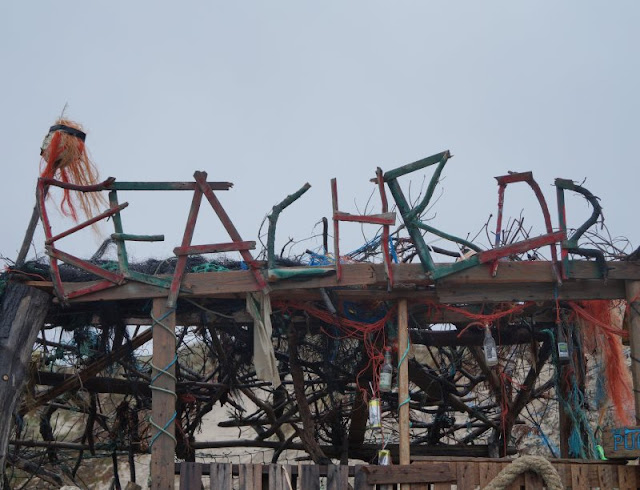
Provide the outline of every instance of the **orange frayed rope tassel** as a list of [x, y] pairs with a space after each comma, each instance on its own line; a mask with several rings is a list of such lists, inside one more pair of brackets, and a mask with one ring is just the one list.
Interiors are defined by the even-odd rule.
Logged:
[[[86, 134], [81, 125], [70, 120], [60, 118], [50, 129], [42, 144], [41, 151], [42, 160], [40, 174], [40, 178], [56, 179], [66, 183], [85, 186], [98, 183], [98, 172], [88, 155], [85, 145]], [[98, 192], [78, 192], [72, 200], [70, 189], [64, 189], [60, 209], [63, 215], [70, 217], [77, 222], [78, 218], [77, 205], [87, 218], [91, 218], [105, 201]]]

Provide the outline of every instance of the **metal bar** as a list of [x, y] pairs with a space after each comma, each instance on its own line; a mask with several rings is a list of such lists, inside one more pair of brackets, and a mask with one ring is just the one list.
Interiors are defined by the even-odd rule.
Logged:
[[[391, 290], [394, 284], [393, 276], [393, 272], [390, 251], [390, 242], [389, 225], [383, 225], [382, 236], [382, 247], [384, 260], [385, 270], [389, 284], [388, 285]], [[388, 212], [388, 202], [384, 186], [384, 179], [382, 170], [379, 166], [376, 171], [376, 180], [381, 197], [382, 209], [383, 214]], [[394, 214], [394, 225], [395, 223], [395, 212]]]
[[[124, 274], [126, 278], [136, 281], [167, 289], [170, 289], [171, 283], [172, 281], [167, 278], [162, 278], [139, 272], [131, 270]], [[191, 291], [181, 286], [180, 290], [185, 292], [189, 292]]]
[[342, 274], [340, 257], [339, 244], [339, 219], [336, 218], [336, 214], [339, 212], [338, 209], [337, 181], [334, 177], [331, 181], [332, 203], [333, 216], [334, 236], [334, 251], [336, 270], [336, 280], [339, 284]]
[[51, 246], [46, 246], [46, 252], [50, 257], [54, 257], [66, 263], [82, 269], [95, 275], [119, 285], [123, 284], [126, 281], [124, 275], [111, 272], [101, 268], [89, 262], [62, 251], [56, 249]]
[[99, 282], [88, 287], [76, 290], [71, 292], [66, 295], [66, 299], [71, 299], [88, 294], [104, 290], [118, 285], [106, 280], [104, 280]]
[[[190, 246], [194, 231], [202, 198], [202, 192], [200, 188], [195, 188], [182, 242], [182, 247], [186, 247]], [[176, 265], [167, 302], [168, 307], [172, 308], [176, 306], [180, 288], [184, 272], [186, 266], [187, 256], [179, 256]]]
[[127, 207], [129, 204], [126, 202], [114, 208], [112, 208], [73, 227], [55, 236], [45, 240], [45, 244], [49, 245], [65, 237], [89, 226], [103, 219], [111, 216], [117, 213], [121, 210]]
[[478, 252], [482, 251], [478, 246], [467, 240], [454, 236], [430, 226], [425, 223], [416, 220], [414, 226], [415, 226], [424, 230], [432, 233], [440, 237], [463, 245], [472, 250]]
[[[233, 224], [231, 220], [215, 195], [211, 188], [207, 185], [205, 172], [195, 172], [194, 176], [201, 190], [213, 208], [231, 238], [235, 242], [242, 242], [243, 240]], [[260, 272], [250, 252], [242, 249], [240, 253], [244, 260], [250, 268], [260, 288], [266, 291], [269, 289], [267, 284], [264, 278]]]
[[275, 268], [275, 236], [277, 220], [281, 212], [305, 193], [312, 186], [306, 182], [300, 189], [293, 194], [289, 195], [281, 202], [273, 207], [271, 214], [268, 215], [269, 224], [267, 242], [267, 251], [268, 269], [272, 269]]
[[236, 242], [205, 245], [194, 245], [183, 247], [176, 247], [173, 251], [176, 256], [186, 255], [191, 255], [212, 253], [236, 251], [247, 250], [251, 250], [255, 249], [256, 243], [255, 241], [245, 241], [241, 242]]
[[[503, 177], [495, 177], [498, 181], [499, 186], [498, 195], [498, 210], [494, 246], [499, 247], [501, 243], [502, 237], [502, 221], [503, 217], [504, 197], [506, 183], [500, 180]], [[492, 266], [491, 270], [491, 274], [494, 278], [497, 275], [498, 261], [496, 260]]]
[[[40, 216], [44, 231], [46, 240], [51, 239], [52, 235], [51, 226], [47, 211], [45, 202], [48, 186], [42, 179], [39, 179], [37, 185], [37, 203], [39, 208]], [[56, 256], [49, 256], [50, 266], [54, 291], [61, 302], [65, 302], [64, 287], [61, 278]]]
[[451, 158], [449, 150], [436, 154], [406, 165], [397, 168], [389, 171], [384, 174], [385, 183], [404, 175], [441, 162], [443, 158]]
[[549, 234], [546, 234], [502, 247], [496, 248], [481, 252], [478, 254], [480, 263], [485, 263], [497, 260], [500, 258], [538, 248], [549, 244], [561, 242], [564, 240], [565, 236], [564, 232], [560, 231]]
[[[133, 191], [186, 191], [190, 190], [193, 191], [197, 188], [197, 184], [193, 181], [183, 182], [118, 182], [114, 182], [106, 188], [110, 190]], [[227, 182], [206, 182], [206, 186], [213, 190], [228, 190], [233, 187], [233, 183]]]
[[111, 233], [111, 238], [115, 240], [131, 241], [150, 242], [164, 241], [165, 237], [164, 235], [139, 235], [120, 233]]
[[109, 190], [110, 186], [115, 182], [115, 178], [109, 177], [104, 181], [100, 183], [89, 185], [82, 185], [59, 181], [55, 179], [47, 178], [39, 178], [38, 180], [43, 182], [47, 186], [53, 186], [69, 190], [72, 190], [82, 192], [97, 192], [107, 190]]
[[[116, 241], [119, 268], [120, 272], [124, 274], [129, 272], [128, 256], [127, 254], [125, 242], [121, 240]], [[119, 212], [114, 215], [113, 219], [114, 231], [118, 234], [123, 234], [122, 220]], [[113, 190], [109, 192], [109, 200], [111, 208], [117, 208], [118, 204], [117, 191]]]
[[435, 191], [436, 186], [439, 181], [442, 171], [447, 162], [449, 157], [449, 153], [447, 151], [439, 163], [430, 180], [430, 182], [424, 197], [420, 203], [412, 209], [411, 216], [415, 216], [418, 219], [427, 207]]
[[384, 225], [395, 225], [396, 219], [396, 214], [393, 212], [388, 212], [380, 214], [370, 215], [355, 215], [344, 212], [338, 211], [334, 213], [334, 219], [338, 219], [340, 221]]
[[420, 230], [413, 221], [406, 218], [410, 211], [410, 207], [396, 179], [387, 179], [385, 173], [385, 179], [394, 199], [403, 218], [410, 236], [416, 248], [416, 251], [426, 273], [432, 274], [435, 270], [435, 265], [424, 239]]

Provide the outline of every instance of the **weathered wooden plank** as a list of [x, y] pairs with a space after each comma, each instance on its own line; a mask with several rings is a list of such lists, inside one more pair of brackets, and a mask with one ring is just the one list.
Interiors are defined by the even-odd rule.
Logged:
[[478, 462], [479, 478], [479, 483], [481, 488], [483, 488], [493, 480], [497, 475], [500, 471], [499, 463], [493, 462]]
[[152, 422], [161, 428], [152, 427], [153, 441], [151, 449], [151, 480], [153, 489], [172, 490], [174, 486], [175, 432], [175, 421], [173, 421], [175, 410], [175, 397], [170, 394], [175, 392], [175, 365], [173, 361], [176, 349], [176, 336], [172, 333], [175, 329], [175, 311], [167, 310], [164, 300], [158, 299], [153, 301], [152, 315], [157, 321], [162, 323], [164, 327], [157, 323], [153, 326], [153, 366], [166, 370], [168, 374], [159, 374], [158, 369], [154, 369], [153, 374], [156, 380], [151, 384], [160, 390], [152, 390]]
[[299, 472], [298, 478], [300, 483], [300, 488], [312, 490], [320, 490], [319, 467], [314, 464], [299, 464], [298, 468]]
[[199, 489], [202, 483], [202, 467], [201, 463], [185, 462], [180, 465], [180, 490]]
[[364, 467], [362, 471], [367, 474], [367, 483], [372, 484], [415, 483], [453, 481], [456, 479], [456, 474], [451, 469], [448, 463], [415, 463], [411, 465], [387, 466], [370, 466]]
[[526, 490], [542, 490], [544, 485], [543, 479], [535, 472], [527, 471], [524, 475], [524, 486]]
[[601, 488], [611, 488], [619, 486], [618, 481], [619, 481], [617, 469], [614, 465], [598, 465], [595, 469], [596, 476], [596, 480], [590, 484], [595, 487], [596, 486]]
[[232, 490], [232, 463], [211, 463], [210, 468], [210, 481], [211, 490]]
[[349, 467], [345, 465], [329, 465], [327, 473], [327, 490], [341, 490], [348, 487], [348, 473]]
[[580, 464], [570, 464], [571, 478], [571, 487], [574, 489], [580, 489], [587, 488], [589, 483], [588, 474], [588, 470], [587, 466]]
[[44, 322], [50, 302], [50, 296], [42, 291], [16, 283], [9, 283], [5, 291], [0, 309], [0, 414], [0, 482], [3, 479], [9, 436], [13, 420], [12, 415], [28, 376], [29, 362], [31, 358], [34, 343], [38, 333]]
[[238, 472], [239, 490], [254, 490], [254, 468], [252, 464], [240, 464], [238, 468]]
[[456, 463], [457, 471], [457, 480], [458, 490], [475, 490], [475, 486], [479, 484], [479, 470], [478, 465], [471, 462], [460, 462]]
[[355, 465], [354, 484], [354, 490], [374, 490], [375, 486], [369, 483], [368, 483], [367, 479], [368, 475], [365, 471], [366, 466], [360, 465]]
[[268, 464], [268, 490], [281, 490], [281, 485], [280, 487], [281, 479], [278, 481], [279, 465], [275, 464]]
[[263, 478], [262, 465], [258, 464], [254, 464], [253, 466], [252, 464], [253, 470], [253, 486], [254, 484], [253, 490], [262, 490], [263, 488]]
[[620, 490], [636, 490], [638, 483], [637, 479], [638, 473], [640, 466], [635, 465], [631, 466], [632, 465], [626, 466], [621, 465], [617, 466], [618, 480]]
[[409, 361], [408, 350], [408, 343], [409, 339], [408, 332], [408, 304], [406, 299], [401, 299], [398, 303], [398, 351], [399, 355], [398, 378], [398, 405], [399, 455], [399, 461], [401, 465], [410, 465], [410, 431], [409, 390], [408, 365]]
[[[513, 480], [511, 484], [507, 486], [507, 490], [521, 490], [521, 487], [524, 486], [525, 481], [524, 480], [524, 475], [520, 474], [522, 475], [519, 475]], [[505, 462], [500, 464], [501, 470], [502, 471], [508, 468], [511, 464], [510, 462]]]
[[[481, 289], [476, 285], [453, 285], [441, 286], [437, 288], [437, 293], [440, 303], [470, 303], [493, 302], [531, 301], [540, 301], [549, 300], [554, 292], [550, 292], [550, 285], [533, 283], [513, 285], [502, 284], [498, 285], [487, 283]], [[605, 283], [601, 281], [594, 280], [577, 282], [565, 282], [558, 290], [558, 299], [565, 300], [612, 299], [620, 299], [625, 297], [624, 281], [609, 280]]]
[[570, 465], [563, 463], [559, 463], [553, 462], [552, 464], [558, 473], [560, 477], [563, 487], [571, 487], [571, 472]]

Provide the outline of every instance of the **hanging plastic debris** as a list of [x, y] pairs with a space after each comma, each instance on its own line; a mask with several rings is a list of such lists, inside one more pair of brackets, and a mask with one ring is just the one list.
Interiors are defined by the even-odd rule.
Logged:
[[487, 326], [485, 329], [485, 335], [484, 339], [483, 346], [485, 357], [486, 362], [488, 366], [494, 366], [498, 364], [497, 348], [489, 327]]
[[559, 325], [558, 331], [557, 342], [558, 358], [560, 362], [567, 362], [570, 360], [569, 349], [564, 333], [564, 329]]
[[387, 465], [391, 465], [392, 460], [391, 459], [391, 454], [390, 450], [386, 449], [382, 449], [378, 451], [378, 465], [386, 466]]
[[376, 398], [370, 400], [368, 405], [369, 407], [369, 428], [379, 428], [382, 426], [381, 421], [381, 417], [380, 400]]

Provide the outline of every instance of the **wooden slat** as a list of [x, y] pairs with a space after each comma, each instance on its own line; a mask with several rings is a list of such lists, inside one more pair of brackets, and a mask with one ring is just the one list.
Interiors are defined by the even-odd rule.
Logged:
[[524, 475], [524, 485], [526, 490], [542, 490], [544, 485], [543, 480], [536, 472], [527, 471]]
[[282, 479], [278, 480], [279, 465], [275, 464], [268, 464], [268, 476], [269, 474], [268, 483], [268, 490], [282, 490], [280, 484]]
[[621, 465], [617, 467], [617, 469], [619, 486], [620, 490], [636, 490], [637, 486], [637, 480], [638, 470], [640, 467], [635, 465], [631, 466], [623, 466]]
[[254, 485], [253, 490], [262, 490], [263, 488], [263, 476], [262, 467], [263, 465], [258, 464], [254, 464], [253, 467], [253, 479]]
[[354, 490], [374, 490], [375, 487], [367, 482], [367, 474], [364, 470], [365, 467], [361, 465], [356, 465], [355, 469], [354, 486]]
[[181, 464], [180, 469], [180, 490], [196, 489], [200, 489], [202, 482], [202, 466], [200, 463], [186, 462]]
[[483, 488], [492, 481], [495, 477], [500, 472], [500, 468], [499, 463], [491, 462], [478, 462], [479, 474], [479, 483], [481, 488]]
[[[437, 288], [438, 299], [443, 303], [470, 303], [516, 301], [542, 301], [550, 299], [549, 286], [545, 284], [524, 284], [512, 285], [487, 283], [481, 289], [476, 285], [448, 285]], [[558, 290], [558, 299], [562, 300], [597, 299], [620, 299], [625, 297], [624, 281], [610, 280], [605, 282], [593, 280], [576, 283], [567, 281]]]
[[211, 490], [232, 490], [232, 463], [211, 463], [210, 468], [210, 486]]
[[[389, 466], [368, 466], [361, 470], [367, 474], [367, 483], [372, 484], [414, 483], [431, 482], [455, 481], [456, 475], [450, 468], [449, 464], [437, 462], [438, 463], [415, 463], [411, 465]], [[472, 466], [474, 463], [463, 463]]]
[[571, 483], [572, 489], [582, 489], [587, 488], [588, 483], [588, 473], [587, 466], [579, 464], [570, 464], [571, 476]]
[[444, 482], [434, 483], [433, 488], [435, 490], [451, 490], [452, 486], [450, 483]]
[[320, 490], [319, 471], [319, 467], [314, 464], [299, 464], [299, 473], [298, 478], [300, 483], [300, 488], [312, 490]]
[[327, 490], [342, 490], [348, 487], [348, 466], [342, 465], [328, 465], [327, 482]]
[[456, 463], [457, 471], [457, 478], [458, 490], [475, 490], [475, 486], [479, 484], [479, 469], [477, 464], [470, 462], [460, 462]]
[[552, 463], [554, 467], [558, 473], [563, 486], [566, 487], [571, 487], [571, 472], [570, 465], [563, 463]]
[[590, 485], [594, 487], [609, 488], [618, 487], [618, 475], [616, 467], [611, 465], [600, 465], [591, 467], [590, 475]]
[[[513, 481], [507, 488], [509, 490], [521, 490], [521, 487], [525, 485], [524, 475], [520, 474], [522, 475], [517, 476]], [[501, 471], [502, 471], [509, 467], [511, 463], [509, 462], [504, 462], [506, 463], [501, 463]]]
[[239, 483], [239, 490], [254, 490], [254, 470], [253, 465], [249, 464], [241, 464], [238, 469]]

